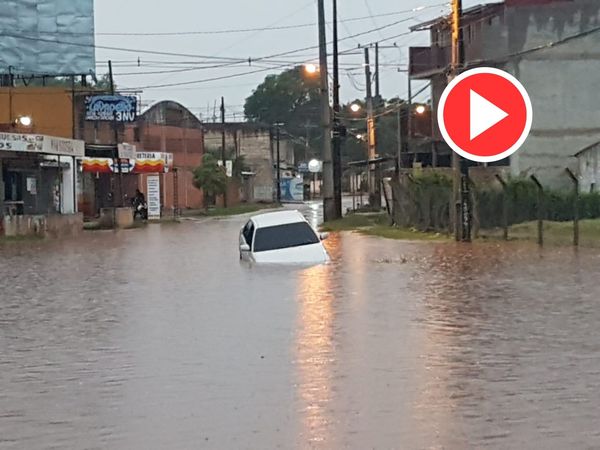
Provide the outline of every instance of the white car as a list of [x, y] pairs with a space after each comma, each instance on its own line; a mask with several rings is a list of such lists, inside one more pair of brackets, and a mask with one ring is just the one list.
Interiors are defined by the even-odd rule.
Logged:
[[319, 264], [329, 261], [329, 256], [321, 241], [327, 238], [326, 234], [319, 235], [310, 225], [303, 215], [297, 211], [280, 211], [262, 214], [252, 217], [242, 229], [239, 238], [240, 259], [260, 263], [309, 264]]

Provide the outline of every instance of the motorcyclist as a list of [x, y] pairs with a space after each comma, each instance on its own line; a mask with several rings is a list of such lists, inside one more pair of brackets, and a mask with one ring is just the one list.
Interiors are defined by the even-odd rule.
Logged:
[[132, 202], [134, 209], [134, 219], [139, 214], [142, 219], [146, 219], [146, 202], [145, 195], [137, 188], [134, 198], [133, 197]]

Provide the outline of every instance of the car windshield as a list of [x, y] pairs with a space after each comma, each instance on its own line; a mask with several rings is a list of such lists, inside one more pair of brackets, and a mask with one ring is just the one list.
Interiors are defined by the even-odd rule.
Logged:
[[319, 239], [314, 231], [307, 222], [303, 222], [294, 223], [257, 229], [255, 237], [254, 248], [254, 252], [262, 252], [287, 248], [296, 247], [320, 243]]

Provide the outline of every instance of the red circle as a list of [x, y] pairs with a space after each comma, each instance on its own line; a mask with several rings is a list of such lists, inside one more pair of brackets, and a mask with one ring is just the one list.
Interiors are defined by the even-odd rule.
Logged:
[[[476, 73], [460, 81], [449, 93], [444, 107], [443, 116], [446, 130], [453, 142], [465, 152], [480, 157], [492, 157], [505, 152], [516, 144], [522, 136], [527, 125], [528, 109], [525, 101], [519, 89], [509, 80], [501, 76], [490, 73]], [[508, 116], [473, 139], [470, 138], [471, 99], [471, 90], [508, 114]]]

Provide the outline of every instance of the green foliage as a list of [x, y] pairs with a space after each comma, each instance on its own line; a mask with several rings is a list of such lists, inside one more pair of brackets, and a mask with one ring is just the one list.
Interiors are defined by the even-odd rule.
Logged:
[[212, 154], [208, 153], [203, 156], [203, 161], [201, 166], [195, 169], [193, 182], [195, 187], [202, 190], [205, 196], [205, 206], [208, 206], [209, 202], [214, 202], [216, 196], [225, 193], [227, 186], [227, 177], [225, 172], [222, 167], [219, 167], [217, 160]]
[[276, 75], [268, 75], [246, 100], [244, 107], [245, 116], [249, 121], [271, 125], [277, 123], [283, 123], [283, 129], [292, 136], [305, 138], [309, 134], [309, 144], [311, 148], [320, 148], [321, 134], [319, 129], [320, 113], [320, 99], [319, 76], [308, 76], [301, 65]]

